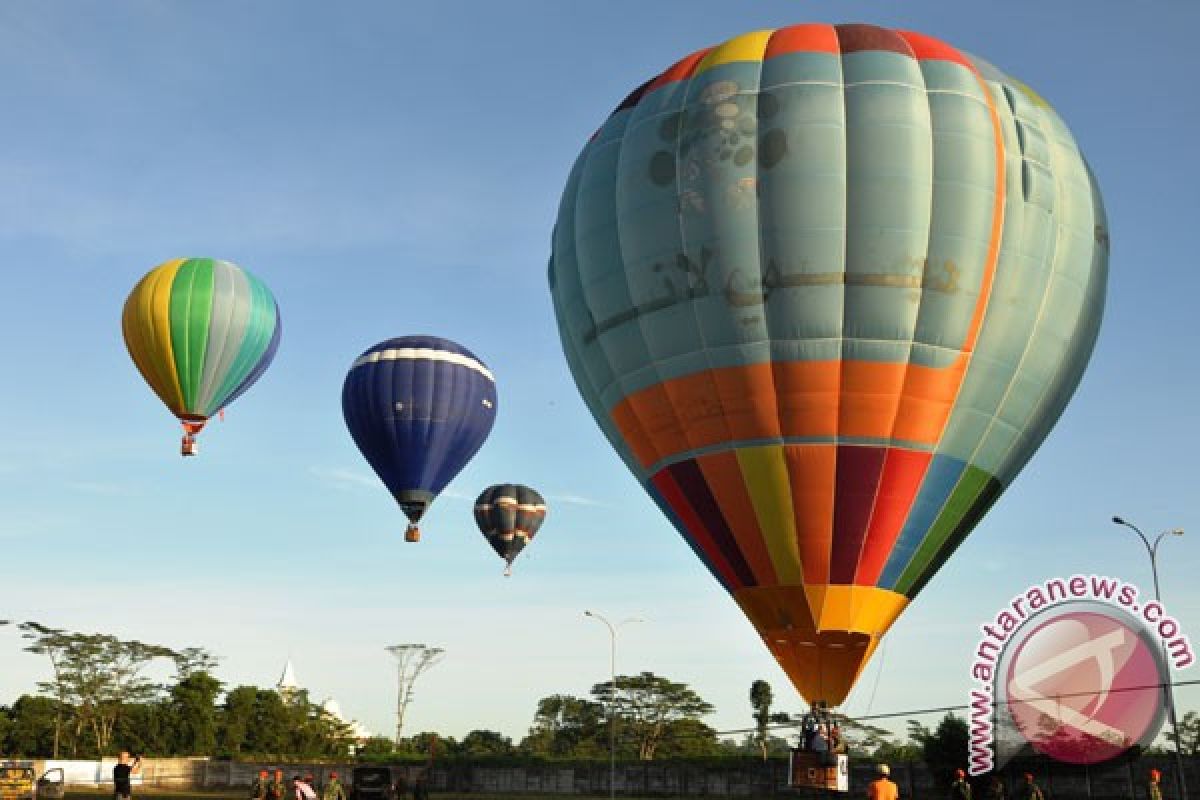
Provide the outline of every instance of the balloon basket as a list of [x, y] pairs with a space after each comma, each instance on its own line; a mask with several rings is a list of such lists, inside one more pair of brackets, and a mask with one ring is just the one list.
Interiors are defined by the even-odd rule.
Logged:
[[406, 542], [412, 543], [416, 543], [420, 541], [421, 535], [419, 529], [415, 526], [409, 526], [406, 531], [404, 538]]
[[506, 577], [511, 577], [512, 573], [512, 568], [511, 564], [507, 564], [502, 574]]
[[188, 434], [183, 437], [181, 444], [181, 457], [191, 457], [197, 455], [198, 451], [198, 445], [195, 439], [192, 435]]

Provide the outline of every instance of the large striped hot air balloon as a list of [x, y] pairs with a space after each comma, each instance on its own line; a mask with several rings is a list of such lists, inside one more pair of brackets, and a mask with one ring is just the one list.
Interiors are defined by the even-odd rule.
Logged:
[[494, 424], [497, 398], [493, 373], [470, 351], [451, 340], [430, 336], [407, 336], [386, 340], [369, 349], [353, 362], [344, 382], [342, 400], [345, 423], [358, 447], [410, 521], [404, 538], [412, 543], [420, 540], [418, 523], [432, 502], [482, 446]]
[[1098, 188], [1070, 132], [1045, 100], [1005, 73], [930, 36], [863, 25], [801, 25], [743, 35], [679, 61], [634, 90], [585, 146], [568, 179], [555, 229], [549, 279], [564, 349], [580, 393], [614, 447], [720, 583], [731, 593], [800, 692], [810, 701], [840, 704], [888, 628], [969, 533], [1051, 430], [1082, 376], [1101, 322], [1109, 240]]
[[269, 367], [278, 347], [282, 327], [277, 304], [269, 289], [257, 278], [229, 261], [201, 258], [170, 260], [148, 272], [131, 292], [125, 304], [121, 325], [127, 349], [144, 379], [184, 427], [183, 456], [196, 454], [195, 436], [206, 422], [249, 388]]

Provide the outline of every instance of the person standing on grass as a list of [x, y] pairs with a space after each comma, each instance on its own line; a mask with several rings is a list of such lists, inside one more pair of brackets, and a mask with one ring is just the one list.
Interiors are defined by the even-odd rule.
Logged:
[[321, 800], [348, 800], [345, 791], [339, 780], [337, 772], [331, 772], [328, 780], [324, 787]]
[[867, 794], [868, 800], [899, 800], [898, 786], [890, 780], [890, 769], [887, 764], [879, 764], [876, 769], [877, 779], [869, 785]]
[[293, 800], [317, 800], [317, 796], [313, 787], [297, 774], [292, 778], [293, 792]]
[[113, 769], [114, 796], [115, 800], [132, 800], [132, 775], [140, 774], [142, 765], [140, 757], [132, 758], [130, 752], [122, 750], [118, 756], [117, 763]]
[[275, 769], [273, 780], [268, 787], [268, 800], [287, 800], [286, 789], [284, 779], [284, 774], [282, 769]]
[[950, 800], [973, 800], [973, 793], [971, 785], [966, 779], [966, 772], [962, 769], [955, 770], [955, 779], [950, 788]]
[[263, 768], [253, 782], [251, 789], [251, 800], [268, 800], [269, 772]]

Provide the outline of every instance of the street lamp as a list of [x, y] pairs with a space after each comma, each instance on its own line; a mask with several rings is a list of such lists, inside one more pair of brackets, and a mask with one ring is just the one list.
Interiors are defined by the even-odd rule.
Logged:
[[[1167, 696], [1167, 710], [1175, 738], [1176, 783], [1180, 799], [1187, 800], [1187, 793], [1181, 754], [1181, 740], [1179, 734], [1173, 693], [1171, 668], [1164, 643], [1163, 646], [1164, 654], [1167, 670], [1166, 690]], [[1148, 538], [1138, 527], [1118, 516], [1114, 516], [1112, 520], [1115, 524], [1129, 528], [1137, 534], [1145, 546], [1150, 559], [1156, 601], [1161, 605], [1162, 601], [1157, 570], [1157, 551], [1160, 544], [1167, 535], [1182, 536], [1185, 532], [1180, 528], [1169, 529], [1160, 533], [1151, 544]]]
[[609, 710], [610, 744], [610, 798], [615, 798], [615, 706], [618, 687], [616, 677], [615, 661], [616, 655], [616, 637], [617, 629], [626, 624], [645, 621], [635, 617], [623, 620], [614, 626], [606, 617], [586, 609], [584, 615], [602, 622], [607, 628], [610, 634], [610, 667], [612, 686], [612, 692]]

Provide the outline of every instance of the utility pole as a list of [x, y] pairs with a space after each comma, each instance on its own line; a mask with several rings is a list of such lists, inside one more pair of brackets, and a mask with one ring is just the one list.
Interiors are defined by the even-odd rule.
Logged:
[[[1175, 743], [1175, 776], [1179, 800], [1188, 800], [1186, 781], [1181, 751], [1182, 743], [1179, 733], [1172, 682], [1171, 662], [1164, 641], [1162, 647], [1166, 672], [1165, 689], [1166, 704], [1169, 721], [1172, 727]], [[1150, 561], [1156, 600], [1161, 606], [1162, 601], [1157, 568], [1157, 552], [1160, 544], [1166, 536], [1184, 536], [1184, 531], [1180, 528], [1169, 529], [1160, 533], [1152, 544], [1144, 533], [1135, 525], [1118, 516], [1113, 516], [1112, 520], [1114, 524], [1131, 529], [1137, 534], [1145, 546]]]
[[403, 721], [406, 710], [413, 697], [413, 686], [419, 676], [441, 660], [445, 652], [443, 648], [433, 647], [418, 643], [392, 645], [385, 649], [397, 660], [397, 670], [398, 688], [397, 701], [396, 746], [401, 744]]
[[639, 618], [631, 618], [623, 620], [615, 625], [602, 615], [585, 609], [584, 615], [599, 621], [605, 625], [610, 635], [610, 668], [612, 691], [611, 700], [609, 706], [610, 761], [609, 793], [611, 800], [615, 800], [615, 784], [616, 770], [615, 765], [616, 743], [616, 707], [618, 688], [616, 672], [616, 655], [617, 629], [626, 624], [645, 621]]

